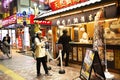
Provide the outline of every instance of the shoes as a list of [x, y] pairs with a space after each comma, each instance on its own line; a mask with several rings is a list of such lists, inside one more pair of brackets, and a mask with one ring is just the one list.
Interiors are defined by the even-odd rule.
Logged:
[[46, 74], [44, 75], [46, 76], [53, 76], [49, 73], [48, 73]]
[[37, 78], [38, 77], [42, 74], [37, 74]]
[[65, 66], [70, 66], [67, 64], [65, 64]]

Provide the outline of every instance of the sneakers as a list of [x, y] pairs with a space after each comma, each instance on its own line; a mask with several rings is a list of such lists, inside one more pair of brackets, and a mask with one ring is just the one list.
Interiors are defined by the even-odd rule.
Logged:
[[42, 74], [37, 74], [37, 78], [38, 77]]

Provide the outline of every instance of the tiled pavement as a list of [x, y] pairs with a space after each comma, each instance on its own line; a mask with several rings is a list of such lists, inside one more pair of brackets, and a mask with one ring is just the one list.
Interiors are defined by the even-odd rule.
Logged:
[[[41, 71], [42, 75], [40, 77], [36, 77], [36, 64], [35, 60], [31, 57], [30, 56], [20, 55], [23, 53], [17, 53], [16, 50], [12, 50], [12, 59], [8, 59], [0, 60], [0, 66], [1, 65], [5, 66], [7, 68], [12, 71], [13, 71], [15, 76], [19, 76], [23, 78], [25, 80], [74, 80], [76, 77], [77, 79], [75, 80], [79, 80], [77, 77], [80, 75], [80, 65], [77, 65], [71, 64], [67, 67], [63, 67], [64, 71], [65, 69], [65, 74], [59, 74], [60, 67], [58, 66], [57, 65], [58, 61], [51, 61], [50, 64], [47, 65], [51, 67], [51, 70], [48, 71], [53, 75], [51, 76], [45, 76], [44, 73], [43, 67], [41, 67]], [[16, 78], [12, 78], [15, 77], [10, 75], [11, 73], [6, 74], [5, 72], [0, 69], [0, 80], [19, 80]], [[120, 74], [115, 74], [115, 78], [117, 78], [114, 80], [120, 80]], [[1, 53], [0, 55], [0, 59], [2, 58]], [[26, 54], [28, 54], [27, 52]]]

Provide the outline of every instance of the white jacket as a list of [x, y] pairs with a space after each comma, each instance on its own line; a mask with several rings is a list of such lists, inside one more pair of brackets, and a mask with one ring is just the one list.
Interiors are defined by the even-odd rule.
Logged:
[[45, 45], [45, 41], [41, 40], [41, 42], [36, 36], [35, 41], [36, 48], [35, 53], [35, 57], [38, 58], [46, 56]]

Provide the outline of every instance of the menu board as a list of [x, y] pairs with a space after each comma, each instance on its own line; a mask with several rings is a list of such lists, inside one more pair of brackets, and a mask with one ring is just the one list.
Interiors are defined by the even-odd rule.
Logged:
[[94, 56], [95, 55], [92, 50], [88, 49], [87, 48], [86, 52], [83, 63], [81, 68], [80, 77], [86, 80], [89, 80], [90, 78], [92, 67]]
[[83, 62], [80, 73], [80, 78], [83, 80], [90, 80], [91, 73], [92, 71], [92, 67], [94, 71], [94, 72], [96, 76], [96, 77], [100, 78], [104, 80], [105, 78], [104, 72], [101, 64], [99, 56], [97, 51], [89, 50], [91, 49], [86, 49], [86, 52]]

